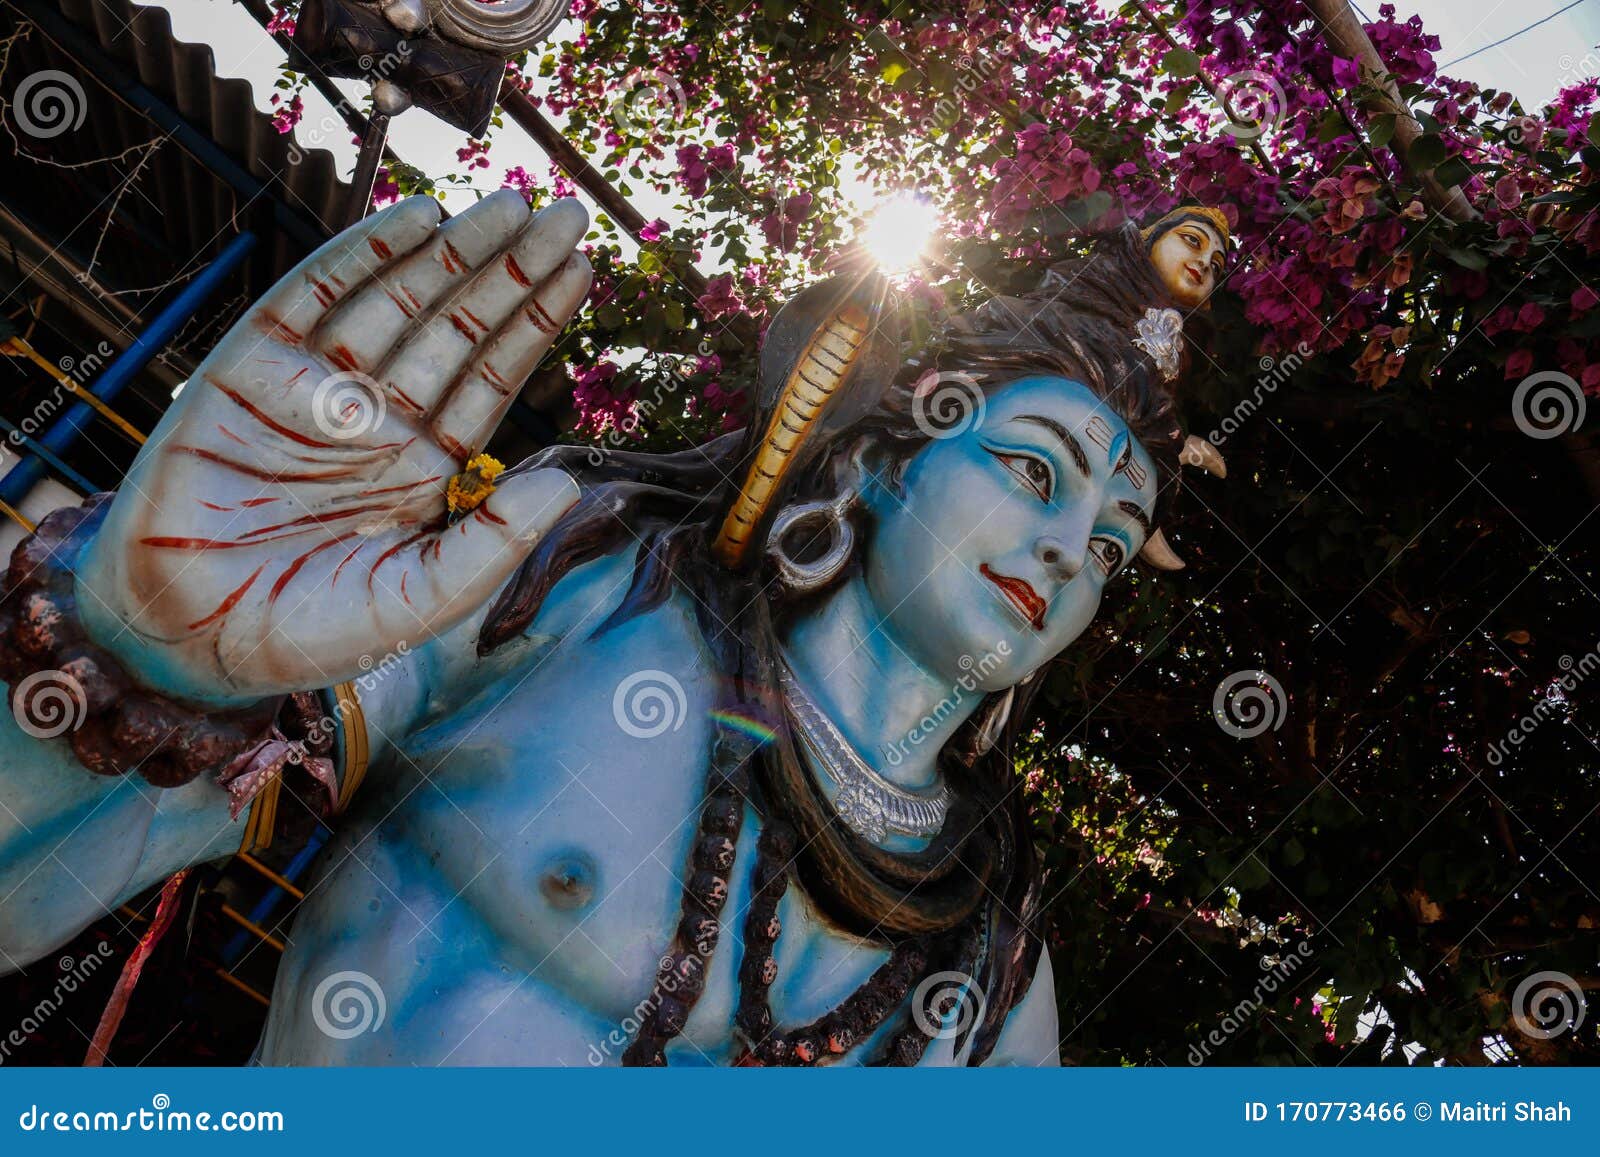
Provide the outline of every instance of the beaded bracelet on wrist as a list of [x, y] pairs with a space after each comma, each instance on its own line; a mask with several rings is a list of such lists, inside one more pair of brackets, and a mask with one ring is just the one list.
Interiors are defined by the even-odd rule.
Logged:
[[334, 736], [314, 692], [275, 696], [236, 710], [194, 708], [141, 685], [112, 654], [89, 639], [79, 616], [75, 575], [77, 558], [105, 518], [112, 494], [91, 495], [80, 507], [56, 510], [15, 548], [0, 593], [0, 675], [10, 686], [10, 705], [19, 728], [38, 739], [66, 738], [80, 764], [97, 775], [120, 776], [135, 773], [155, 787], [176, 788], [210, 772], [229, 790], [235, 817], [268, 785], [275, 787], [288, 765], [298, 765], [327, 791], [330, 808], [338, 791], [330, 757]]

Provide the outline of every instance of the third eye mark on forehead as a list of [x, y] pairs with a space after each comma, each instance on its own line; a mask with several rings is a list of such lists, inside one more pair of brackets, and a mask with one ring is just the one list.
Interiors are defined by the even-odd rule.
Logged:
[[[1061, 423], [1044, 415], [1022, 414], [1013, 420], [1041, 426], [1051, 432], [1068, 449], [1076, 465], [1086, 478], [1093, 477], [1087, 456], [1079, 440]], [[1132, 455], [1133, 439], [1125, 430], [1122, 435], [1111, 437], [1107, 449], [1114, 452], [1117, 446], [1122, 447], [1112, 474], [1126, 472], [1136, 486], [1143, 487], [1145, 472]], [[1152, 520], [1140, 505], [1134, 502], [1121, 500], [1116, 505], [1138, 525], [1147, 540], [1152, 532]], [[1090, 423], [1098, 423], [1106, 428], [1106, 435], [1110, 435], [1109, 428], [1097, 414], [1090, 417]]]

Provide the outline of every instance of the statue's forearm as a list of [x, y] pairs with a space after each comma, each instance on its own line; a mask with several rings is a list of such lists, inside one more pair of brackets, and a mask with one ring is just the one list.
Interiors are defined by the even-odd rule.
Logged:
[[81, 768], [64, 740], [29, 735], [9, 713], [0, 717], [0, 975], [49, 954], [95, 920], [182, 867], [227, 855], [238, 846], [243, 823], [230, 818], [227, 793], [205, 778], [169, 791], [155, 791], [136, 777], [100, 777]]

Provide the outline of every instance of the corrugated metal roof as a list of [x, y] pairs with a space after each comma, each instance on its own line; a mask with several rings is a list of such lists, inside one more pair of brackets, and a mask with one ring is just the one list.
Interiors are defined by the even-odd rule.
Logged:
[[[17, 146], [0, 199], [42, 235], [60, 243], [102, 286], [142, 312], [165, 288], [190, 278], [237, 232], [251, 228], [262, 240], [242, 279], [234, 279], [209, 320], [222, 324], [282, 275], [338, 220], [348, 190], [327, 150], [298, 150], [255, 105], [248, 81], [217, 77], [210, 47], [177, 41], [164, 8], [135, 6], [126, 0], [6, 0], [0, 11], [6, 35], [17, 33], [0, 79], [0, 93], [12, 103], [18, 85], [40, 70], [55, 69], [74, 77], [83, 90], [84, 115], [79, 127], [41, 140], [18, 129], [13, 106], [5, 119]], [[118, 91], [117, 72], [136, 82], [262, 185], [254, 193], [239, 190], [221, 177], [214, 158], [200, 159], [203, 146], [187, 146], [134, 98]], [[179, 342], [202, 352], [218, 334], [216, 325], [195, 325]]]

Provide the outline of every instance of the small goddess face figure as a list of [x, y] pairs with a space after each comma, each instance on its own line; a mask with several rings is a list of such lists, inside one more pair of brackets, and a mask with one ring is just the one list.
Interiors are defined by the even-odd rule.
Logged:
[[898, 491], [877, 479], [864, 494], [874, 529], [864, 557], [864, 581], [873, 606], [895, 643], [924, 668], [954, 680], [975, 670], [987, 672], [981, 689], [992, 692], [1014, 685], [1064, 650], [1093, 620], [1105, 585], [1139, 552], [1149, 531], [1158, 487], [1152, 460], [1121, 418], [1083, 384], [1060, 376], [1037, 375], [1019, 378], [989, 394], [978, 419], [948, 438], [931, 440], [906, 466]]
[[1161, 234], [1151, 248], [1150, 257], [1170, 295], [1178, 305], [1192, 309], [1204, 303], [1216, 286], [1222, 274], [1226, 243], [1214, 226], [1202, 220], [1192, 218], [1181, 221]]

